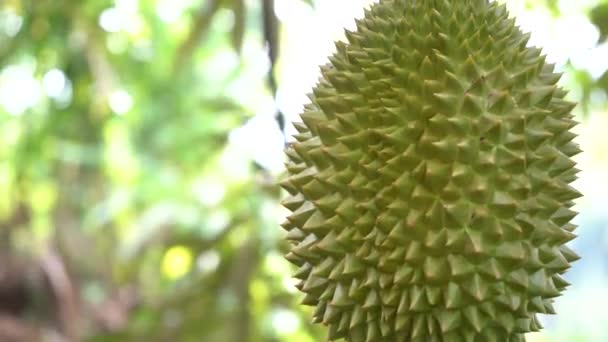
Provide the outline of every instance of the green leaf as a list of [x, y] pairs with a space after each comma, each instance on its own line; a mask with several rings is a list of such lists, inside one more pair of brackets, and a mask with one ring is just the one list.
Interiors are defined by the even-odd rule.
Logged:
[[598, 5], [591, 10], [590, 17], [592, 23], [598, 28], [600, 35], [599, 42], [601, 43], [605, 42], [608, 38], [608, 3], [603, 3]]

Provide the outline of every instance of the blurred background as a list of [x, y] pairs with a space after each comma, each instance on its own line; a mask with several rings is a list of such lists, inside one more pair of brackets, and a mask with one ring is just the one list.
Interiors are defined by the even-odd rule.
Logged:
[[[366, 0], [0, 0], [0, 341], [41, 341], [278, 341], [311, 342], [326, 340], [324, 329], [310, 325], [311, 312], [298, 304], [301, 298], [290, 276], [294, 270], [282, 256], [287, 248], [279, 225], [286, 213], [278, 204], [282, 194], [275, 182], [283, 173], [283, 147], [293, 130], [289, 122], [295, 120], [319, 74], [318, 67], [333, 50], [333, 40], [343, 39], [343, 28], [354, 28], [353, 18], [362, 16]], [[529, 336], [527, 341], [608, 341], [608, 84], [608, 0], [513, 0], [505, 1], [524, 31], [532, 31], [531, 45], [543, 46], [548, 60], [566, 74], [561, 81], [571, 100], [581, 103], [575, 111], [581, 123], [576, 129], [584, 152], [576, 158], [582, 171], [575, 185], [585, 196], [577, 203], [579, 236], [571, 245], [583, 257], [566, 276], [573, 286], [555, 303], [559, 316], [542, 317], [546, 330]]]

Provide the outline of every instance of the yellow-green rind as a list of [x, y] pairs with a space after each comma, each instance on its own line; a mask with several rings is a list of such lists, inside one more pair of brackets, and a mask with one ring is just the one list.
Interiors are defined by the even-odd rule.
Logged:
[[580, 152], [570, 129], [576, 124], [571, 114], [574, 104], [564, 100], [565, 91], [556, 85], [560, 77], [537, 48], [526, 47], [529, 36], [514, 25], [504, 6], [485, 0], [382, 0], [367, 10], [354, 32], [347, 32], [348, 43], [337, 42], [337, 51], [322, 69], [322, 76], [301, 116], [303, 123], [296, 123], [296, 142], [287, 147], [289, 177], [281, 184], [290, 194], [283, 204], [293, 212], [283, 225], [293, 246], [287, 258], [298, 267], [299, 288], [305, 295], [303, 304], [315, 306], [314, 320], [329, 326], [329, 340], [368, 341], [524, 341], [524, 333], [541, 329], [535, 313], [553, 313], [552, 301], [569, 284], [560, 277], [579, 256], [563, 244], [574, 238], [571, 206], [580, 193], [569, 186], [578, 171], [570, 157]]

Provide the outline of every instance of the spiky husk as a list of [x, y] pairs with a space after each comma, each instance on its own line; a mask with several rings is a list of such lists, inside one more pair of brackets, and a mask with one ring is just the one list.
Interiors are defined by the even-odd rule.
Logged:
[[553, 313], [552, 300], [569, 284], [560, 277], [578, 257], [564, 243], [574, 238], [571, 208], [579, 193], [569, 186], [577, 171], [571, 158], [580, 151], [570, 130], [575, 124], [570, 113], [575, 104], [564, 101], [565, 91], [555, 85], [560, 77], [537, 48], [526, 47], [529, 37], [517, 28], [504, 7], [485, 0], [382, 0], [368, 9], [354, 32], [347, 32], [348, 43], [337, 42], [337, 51], [330, 59], [301, 116], [303, 123], [296, 123], [296, 142], [287, 147], [289, 177], [281, 184], [290, 194], [283, 204], [293, 212], [283, 225], [294, 245], [286, 258], [298, 266], [299, 289], [305, 293], [303, 304], [315, 306], [314, 320], [329, 326], [329, 340], [345, 338], [349, 341], [524, 341], [523, 333], [541, 329], [535, 313]]

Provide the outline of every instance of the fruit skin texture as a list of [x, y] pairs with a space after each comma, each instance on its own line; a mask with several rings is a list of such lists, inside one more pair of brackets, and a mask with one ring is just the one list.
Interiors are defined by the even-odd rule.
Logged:
[[315, 306], [314, 320], [329, 326], [329, 340], [344, 338], [348, 341], [525, 341], [524, 333], [541, 329], [535, 313], [553, 313], [552, 302], [568, 284], [560, 277], [579, 256], [563, 244], [574, 238], [572, 201], [581, 195], [569, 185], [578, 171], [570, 157], [580, 152], [569, 129], [576, 125], [571, 115], [574, 104], [563, 100], [566, 92], [556, 85], [560, 77], [537, 48], [526, 48], [529, 35], [521, 33], [503, 6], [486, 0], [382, 0], [367, 10], [354, 32], [347, 32], [348, 43], [336, 42], [337, 51], [321, 69], [323, 74], [301, 116], [303, 123], [296, 123], [296, 141], [287, 148], [289, 176], [281, 183], [290, 195], [282, 204], [292, 211], [283, 225], [293, 246], [286, 258], [299, 267], [295, 277], [302, 280], [297, 287], [305, 294], [303, 304]]

